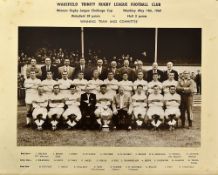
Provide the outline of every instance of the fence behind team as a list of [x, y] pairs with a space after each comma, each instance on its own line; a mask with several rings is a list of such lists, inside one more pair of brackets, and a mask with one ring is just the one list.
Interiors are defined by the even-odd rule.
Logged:
[[[17, 145], [22, 146], [28, 145], [33, 146], [60, 146], [64, 145], [81, 146], [170, 146], [191, 147], [200, 146], [201, 82], [201, 29], [183, 28], [156, 29], [152, 28], [75, 28], [53, 27], [19, 27], [18, 86], [18, 128]], [[61, 138], [56, 135], [61, 135]]]

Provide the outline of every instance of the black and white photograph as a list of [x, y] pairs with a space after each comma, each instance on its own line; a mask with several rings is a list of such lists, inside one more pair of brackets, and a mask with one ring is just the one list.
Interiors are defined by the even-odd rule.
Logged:
[[17, 146], [76, 146], [111, 147], [201, 147], [201, 70], [202, 48], [202, 28], [119, 28], [87, 27], [44, 27], [18, 26], [17, 91]]

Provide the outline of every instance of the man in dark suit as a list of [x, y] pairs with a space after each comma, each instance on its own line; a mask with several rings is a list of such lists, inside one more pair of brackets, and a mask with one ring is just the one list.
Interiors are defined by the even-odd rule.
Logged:
[[111, 72], [113, 72], [114, 76], [115, 79], [119, 81], [123, 80], [122, 79], [120, 75], [119, 69], [117, 67], [117, 62], [116, 61], [112, 61], [111, 64], [111, 65], [108, 69], [108, 73]]
[[172, 62], [168, 62], [167, 65], [167, 69], [163, 74], [163, 81], [167, 80], [168, 78], [169, 73], [174, 73], [174, 78], [177, 82], [178, 80], [178, 72], [177, 71], [173, 69], [173, 63]]
[[99, 74], [99, 79], [102, 80], [106, 79], [107, 77], [107, 70], [103, 65], [103, 60], [102, 59], [98, 59], [97, 62], [97, 67], [96, 67], [91, 71], [94, 72], [92, 71], [97, 70]]
[[94, 112], [96, 107], [96, 95], [92, 93], [90, 93], [90, 87], [88, 86], [86, 86], [85, 91], [86, 92], [82, 94], [80, 100], [80, 108], [82, 115], [82, 117], [80, 121], [80, 127], [85, 130], [86, 129], [96, 129], [98, 126]]
[[127, 73], [130, 81], [134, 81], [134, 73], [133, 69], [129, 67], [129, 61], [128, 60], [124, 60], [124, 66], [119, 69], [120, 75], [120, 79], [122, 79], [123, 74], [126, 73]]
[[154, 72], [156, 74], [158, 74], [158, 79], [161, 83], [163, 80], [163, 72], [162, 71], [158, 69], [158, 65], [155, 61], [152, 65], [152, 69], [148, 71], [147, 72], [147, 80], [148, 82], [152, 81], [153, 77]]
[[48, 56], [46, 59], [45, 57], [45, 65], [41, 67], [41, 73], [42, 71], [41, 80], [45, 80], [47, 78], [47, 74], [48, 70], [50, 73], [51, 71], [53, 75], [53, 79], [56, 80], [58, 79], [58, 70], [56, 66], [51, 65], [51, 60]]
[[84, 79], [89, 80], [91, 79], [92, 73], [91, 69], [86, 65], [86, 62], [84, 58], [81, 58], [79, 62], [79, 66], [78, 64], [75, 69], [75, 73], [73, 78], [77, 78], [78, 73], [83, 72], [84, 74]]

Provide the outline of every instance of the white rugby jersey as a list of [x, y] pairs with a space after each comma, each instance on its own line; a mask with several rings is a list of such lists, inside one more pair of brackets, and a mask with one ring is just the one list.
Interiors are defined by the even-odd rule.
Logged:
[[45, 107], [43, 108], [47, 107], [48, 103], [48, 100], [46, 95], [44, 94], [41, 95], [37, 94], [34, 96], [34, 99], [32, 103], [33, 107], [34, 108], [36, 108]]
[[26, 88], [26, 94], [33, 94], [37, 93], [37, 89], [39, 85], [41, 82], [41, 80], [36, 78], [34, 79], [29, 78], [27, 79], [26, 79], [24, 83], [24, 87]]
[[61, 93], [55, 94], [53, 93], [49, 98], [50, 102], [49, 103], [49, 107], [56, 108], [63, 108], [64, 107], [64, 103], [63, 98], [64, 98], [62, 94]]
[[85, 79], [75, 79], [72, 81], [72, 85], [73, 84], [77, 86], [77, 90], [81, 91], [82, 89], [83, 91], [88, 83], [89, 82]]
[[119, 82], [119, 86], [121, 86], [125, 89], [123, 90], [126, 91], [131, 92], [133, 89], [133, 85], [132, 81], [126, 80], [127, 81], [123, 80]]
[[147, 103], [144, 101], [148, 98], [147, 97], [144, 93], [139, 94], [137, 92], [136, 94], [132, 96], [133, 107], [139, 107], [137, 106], [147, 107]]
[[162, 83], [160, 81], [156, 81], [152, 80], [152, 81], [148, 83], [148, 91], [149, 93], [153, 93], [153, 88], [156, 84], [159, 88], [161, 93], [162, 87]]
[[100, 90], [100, 85], [104, 84], [103, 83], [103, 81], [99, 79], [94, 80], [96, 79], [91, 79], [93, 80], [89, 80], [88, 83], [90, 87], [92, 93], [97, 94]]
[[142, 80], [136, 79], [138, 80], [134, 81], [133, 85], [135, 91], [136, 90], [138, 85], [142, 85], [143, 86], [143, 90], [146, 91], [148, 88], [148, 82], [147, 81], [142, 79]]
[[109, 79], [105, 79], [104, 81], [104, 85], [105, 83], [107, 85], [107, 89], [110, 90], [116, 91], [118, 88], [118, 84], [119, 84], [118, 80], [114, 79], [110, 80]]
[[148, 101], [152, 100], [151, 101], [153, 102], [149, 103], [149, 107], [163, 107], [163, 99], [164, 99], [163, 95], [159, 94], [155, 94], [153, 93], [148, 96]]
[[173, 85], [173, 86], [177, 87], [178, 83], [176, 80], [171, 80], [173, 81], [167, 80], [162, 83], [163, 87], [164, 93], [168, 93], [169, 91], [169, 87]]
[[52, 93], [53, 87], [56, 83], [57, 85], [57, 81], [56, 81], [52, 79], [46, 79], [44, 80], [43, 80], [41, 84], [42, 84], [45, 91], [45, 92]]
[[59, 86], [61, 90], [65, 90], [69, 89], [72, 83], [72, 80], [68, 79], [64, 80], [65, 79], [59, 79], [58, 82]]
[[80, 102], [80, 94], [76, 93], [72, 94], [71, 94], [66, 97], [66, 99], [65, 104], [69, 107], [74, 105], [79, 106], [80, 105], [79, 100]]
[[98, 101], [97, 106], [101, 105], [105, 106], [107, 106], [105, 105], [110, 106], [113, 99], [113, 98], [110, 93], [108, 93], [102, 94], [100, 91], [96, 96], [96, 100]]
[[168, 93], [164, 95], [164, 101], [166, 101], [166, 106], [167, 108], [174, 107], [179, 107], [180, 103], [176, 102], [178, 101], [181, 101], [181, 96], [179, 94], [175, 93], [175, 94]]

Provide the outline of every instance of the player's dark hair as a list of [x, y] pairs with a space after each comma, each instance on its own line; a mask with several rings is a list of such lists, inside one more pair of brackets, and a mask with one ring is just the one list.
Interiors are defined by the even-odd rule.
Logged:
[[76, 90], [76, 85], [72, 84], [70, 86], [70, 90], [71, 88], [75, 88]]
[[143, 86], [144, 85], [140, 84], [136, 86], [138, 87], [136, 88], [141, 87], [143, 88]]

